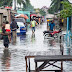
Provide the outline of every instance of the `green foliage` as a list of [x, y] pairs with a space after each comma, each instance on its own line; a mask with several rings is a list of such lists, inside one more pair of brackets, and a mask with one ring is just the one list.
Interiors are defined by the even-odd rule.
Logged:
[[53, 14], [54, 14], [54, 8], [52, 6], [49, 10], [48, 8], [48, 13]]
[[3, 6], [12, 6], [12, 0], [0, 0], [0, 7]]
[[43, 16], [47, 15], [45, 14], [47, 13], [43, 10], [42, 9], [38, 10], [41, 11], [39, 13]]
[[66, 2], [62, 2], [62, 3], [64, 7], [63, 11], [62, 9], [60, 13], [61, 15], [61, 17], [66, 18], [71, 16], [72, 14], [72, 8], [71, 4], [67, 1]]
[[48, 10], [48, 12], [53, 14], [54, 13], [59, 11], [63, 9], [63, 4], [60, 3], [63, 1], [69, 1], [67, 0], [50, 0], [52, 1], [50, 6], [52, 7]]
[[24, 6], [23, 10], [28, 11], [33, 11], [34, 9], [35, 8], [31, 5], [30, 0], [26, 0], [25, 4], [23, 4]]
[[21, 3], [25, 2], [22, 0], [17, 0], [17, 1], [21, 6]]
[[[30, 2], [30, 0], [17, 0], [17, 1], [19, 4], [20, 6], [22, 2], [23, 5], [23, 10], [29, 11], [33, 11], [34, 9]], [[14, 0], [0, 0], [0, 7], [3, 6], [12, 6], [12, 1]]]

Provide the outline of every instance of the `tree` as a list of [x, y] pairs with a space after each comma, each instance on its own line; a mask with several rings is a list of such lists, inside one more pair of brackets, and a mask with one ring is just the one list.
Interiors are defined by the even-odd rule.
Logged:
[[0, 7], [3, 6], [12, 6], [12, 0], [0, 0]]
[[[34, 9], [30, 2], [30, 0], [17, 0], [18, 1], [17, 2], [19, 5], [23, 4], [23, 10], [31, 10], [32, 11]], [[13, 0], [0, 0], [0, 6], [12, 6], [12, 2]], [[13, 1], [17, 1], [15, 0]]]
[[41, 11], [39, 13], [43, 16], [47, 15], [45, 14], [47, 13], [43, 10], [42, 9], [38, 10]]
[[69, 1], [67, 0], [51, 0], [52, 2], [50, 6], [51, 6], [51, 9], [48, 10], [50, 13], [53, 8], [53, 12], [51, 13], [57, 12], [63, 9], [63, 4], [60, 2], [65, 1]]
[[30, 2], [30, 0], [17, 0], [17, 1], [20, 5], [23, 4], [23, 10], [28, 11], [32, 11], [34, 9]]
[[61, 15], [61, 17], [66, 18], [71, 16], [72, 14], [72, 6], [67, 0], [66, 2], [62, 2], [62, 3], [64, 7], [63, 11], [62, 9], [60, 13]]
[[54, 10], [53, 5], [49, 10], [48, 8], [48, 13], [54, 14]]
[[34, 9], [35, 8], [31, 5], [30, 0], [25, 0], [27, 1], [23, 4], [24, 6], [23, 10], [28, 11], [33, 11]]

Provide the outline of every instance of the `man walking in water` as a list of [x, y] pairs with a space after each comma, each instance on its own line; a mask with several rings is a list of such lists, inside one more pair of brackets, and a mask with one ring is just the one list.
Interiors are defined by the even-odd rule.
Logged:
[[54, 20], [52, 20], [48, 27], [49, 27], [50, 32], [51, 31], [55, 30], [55, 27]]
[[36, 23], [35, 19], [32, 19], [31, 23], [32, 31], [32, 35], [35, 31], [35, 27]]
[[17, 43], [16, 42], [17, 32], [16, 33], [17, 28], [17, 24], [15, 20], [16, 19], [12, 19], [12, 23], [10, 25], [12, 32], [13, 40], [13, 44]]

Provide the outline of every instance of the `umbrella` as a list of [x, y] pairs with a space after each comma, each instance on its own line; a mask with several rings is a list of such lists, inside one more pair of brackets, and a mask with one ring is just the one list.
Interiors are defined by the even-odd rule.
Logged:
[[32, 14], [29, 16], [38, 16], [36, 14]]
[[14, 17], [16, 18], [23, 17], [23, 18], [28, 19], [29, 19], [27, 15], [21, 14], [18, 15]]
[[26, 19], [29, 19], [27, 15], [24, 15], [25, 20]]

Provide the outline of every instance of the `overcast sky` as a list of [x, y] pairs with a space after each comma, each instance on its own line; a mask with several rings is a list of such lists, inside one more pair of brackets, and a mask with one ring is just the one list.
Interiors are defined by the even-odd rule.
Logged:
[[33, 7], [34, 5], [34, 8], [43, 8], [41, 7], [45, 6], [49, 7], [51, 3], [51, 0], [30, 0], [30, 1]]
[[72, 0], [68, 0], [70, 1], [71, 4], [72, 2]]

